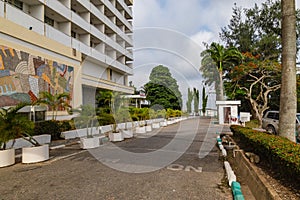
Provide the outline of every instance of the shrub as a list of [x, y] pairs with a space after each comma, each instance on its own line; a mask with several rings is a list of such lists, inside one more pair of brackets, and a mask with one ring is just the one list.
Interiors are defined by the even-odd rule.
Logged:
[[98, 121], [100, 126], [112, 124], [116, 123], [115, 122], [115, 120], [112, 114], [102, 113], [101, 115], [97, 117]]
[[247, 128], [234, 125], [236, 126], [231, 126], [231, 129], [234, 134], [234, 138], [237, 139], [242, 146], [245, 150], [254, 152], [266, 160], [270, 166], [271, 166], [281, 175], [282, 175], [300, 180], [300, 146], [293, 142], [292, 142], [285, 138], [278, 136], [274, 135], [270, 135], [265, 132], [256, 131], [250, 128]]
[[75, 128], [74, 121], [72, 120], [62, 120], [64, 121], [59, 121], [60, 132], [66, 132], [64, 131], [74, 130]]
[[60, 137], [61, 131], [59, 121], [51, 120], [47, 120], [49, 121], [36, 122], [35, 125], [35, 135], [48, 134], [50, 134], [52, 140], [57, 140], [62, 138]]

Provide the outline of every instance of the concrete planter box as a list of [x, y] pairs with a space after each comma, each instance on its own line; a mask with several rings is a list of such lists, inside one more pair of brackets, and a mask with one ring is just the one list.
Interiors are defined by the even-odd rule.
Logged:
[[132, 138], [133, 136], [133, 130], [131, 129], [126, 129], [128, 130], [122, 129], [120, 130], [123, 135], [123, 138], [128, 139], [128, 138]]
[[152, 130], [152, 126], [151, 125], [147, 125], [146, 127], [145, 125], [146, 132], [151, 132]]
[[153, 129], [157, 129], [160, 128], [160, 123], [153, 123], [152, 126]]
[[136, 127], [136, 133], [146, 133], [146, 129], [145, 126], [141, 126], [143, 127]]
[[15, 149], [11, 148], [13, 149], [0, 150], [0, 167], [4, 167], [12, 165], [15, 163]]
[[162, 127], [166, 127], [167, 126], [167, 122], [166, 121], [162, 121], [161, 123], [160, 121], [160, 126]]
[[49, 146], [48, 144], [44, 144], [46, 145], [30, 147], [26, 147], [22, 148], [22, 163], [35, 163], [45, 161], [49, 159]]
[[87, 149], [96, 148], [100, 146], [100, 137], [92, 137], [88, 138], [86, 137], [82, 137], [84, 138], [80, 138], [80, 147], [83, 149]]
[[111, 142], [117, 142], [125, 140], [124, 139], [123, 134], [120, 132], [115, 133], [111, 132], [109, 134], [109, 138]]

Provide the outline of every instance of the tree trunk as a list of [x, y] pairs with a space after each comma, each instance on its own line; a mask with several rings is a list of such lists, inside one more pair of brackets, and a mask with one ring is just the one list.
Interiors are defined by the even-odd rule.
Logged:
[[219, 89], [218, 87], [219, 91], [219, 99], [216, 99], [222, 101], [224, 100], [224, 96], [223, 83], [223, 71], [219, 71]]
[[282, 18], [282, 76], [280, 100], [280, 108], [279, 131], [279, 135], [287, 138], [290, 140], [295, 142], [295, 132], [296, 110], [297, 106], [296, 95], [296, 25], [295, 4], [295, 0], [281, 0]]

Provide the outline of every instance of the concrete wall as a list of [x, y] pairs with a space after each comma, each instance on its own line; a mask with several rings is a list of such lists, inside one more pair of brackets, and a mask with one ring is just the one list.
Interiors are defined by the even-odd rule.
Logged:
[[243, 177], [247, 180], [247, 184], [255, 198], [257, 199], [270, 200], [279, 200], [281, 199], [274, 189], [271, 188], [271, 187], [265, 178], [259, 175], [258, 171], [255, 166], [248, 161], [243, 152], [244, 151], [236, 151], [235, 155], [237, 156], [233, 159], [233, 164], [236, 168], [235, 171], [238, 175]]

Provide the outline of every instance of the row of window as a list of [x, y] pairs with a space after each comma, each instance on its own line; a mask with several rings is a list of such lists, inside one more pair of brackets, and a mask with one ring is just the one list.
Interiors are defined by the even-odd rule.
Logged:
[[23, 9], [23, 2], [22, 2], [19, 0], [4, 0], [4, 2], [6, 2], [21, 10]]

